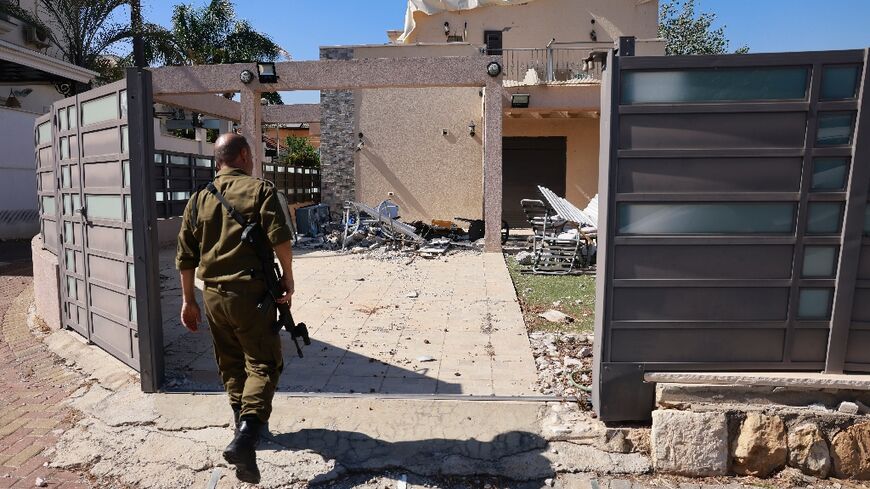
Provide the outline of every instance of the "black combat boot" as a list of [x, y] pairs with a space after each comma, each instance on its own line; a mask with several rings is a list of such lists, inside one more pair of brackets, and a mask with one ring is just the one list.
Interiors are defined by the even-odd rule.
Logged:
[[262, 423], [256, 416], [246, 415], [240, 418], [239, 426], [233, 439], [223, 452], [224, 459], [230, 464], [235, 465], [237, 478], [241, 481], [256, 484], [260, 482], [260, 473], [257, 466], [255, 450], [259, 443]]

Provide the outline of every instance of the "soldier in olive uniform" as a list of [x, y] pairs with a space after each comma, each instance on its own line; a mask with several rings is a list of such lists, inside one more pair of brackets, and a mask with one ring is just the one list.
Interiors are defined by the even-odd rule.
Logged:
[[[283, 365], [280, 337], [273, 329], [277, 310], [274, 304], [264, 312], [256, 307], [266, 294], [265, 282], [257, 276], [264, 271], [255, 253], [241, 238], [242, 227], [230, 217], [217, 198], [206, 191], [200, 191], [192, 196], [185, 209], [177, 244], [176, 266], [180, 273], [183, 295], [181, 319], [185, 327], [196, 333], [202, 316], [194, 292], [194, 272], [205, 284], [203, 295], [208, 321], [214, 342], [214, 350], [221, 377], [236, 419], [235, 437], [224, 451], [224, 458], [235, 467], [240, 481], [258, 483], [260, 478], [255, 452], [260, 430], [269, 419], [272, 400]], [[274, 188], [270, 183], [250, 176], [254, 164], [250, 147], [243, 136], [225, 133], [216, 140], [214, 151], [217, 173], [213, 186], [249, 221], [258, 220], [269, 238], [283, 271], [283, 285], [286, 292], [279, 302], [289, 304], [293, 291], [291, 235]]]

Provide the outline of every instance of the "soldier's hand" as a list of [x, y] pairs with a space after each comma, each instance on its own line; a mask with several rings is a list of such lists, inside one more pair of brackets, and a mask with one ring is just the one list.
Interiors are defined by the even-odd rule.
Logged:
[[181, 320], [183, 325], [192, 332], [198, 332], [198, 326], [201, 321], [201, 314], [199, 306], [196, 302], [183, 302], [181, 310]]
[[277, 302], [282, 304], [286, 304], [290, 307], [292, 296], [294, 292], [295, 284], [292, 276], [285, 274], [282, 278], [281, 282], [285, 292], [283, 296], [279, 298]]

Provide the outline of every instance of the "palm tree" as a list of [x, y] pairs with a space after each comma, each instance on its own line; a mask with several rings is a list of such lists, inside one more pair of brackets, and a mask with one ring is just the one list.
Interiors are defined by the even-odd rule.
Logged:
[[[145, 36], [146, 57], [151, 64], [178, 65], [237, 63], [241, 62], [274, 61], [282, 57], [289, 58], [288, 54], [267, 35], [257, 32], [247, 21], [236, 18], [234, 7], [230, 0], [212, 0], [209, 4], [203, 7], [181, 4], [174, 7], [171, 29], [167, 30], [147, 26]], [[271, 103], [281, 103], [277, 93], [263, 95]]]
[[48, 23], [55, 27], [47, 32], [57, 46], [65, 60], [73, 64], [96, 71], [100, 74], [97, 83], [105, 83], [119, 78], [118, 59], [114, 54], [114, 49], [122, 42], [133, 37], [129, 22], [117, 21], [118, 8], [128, 4], [130, 0], [38, 0], [39, 8], [49, 15]]

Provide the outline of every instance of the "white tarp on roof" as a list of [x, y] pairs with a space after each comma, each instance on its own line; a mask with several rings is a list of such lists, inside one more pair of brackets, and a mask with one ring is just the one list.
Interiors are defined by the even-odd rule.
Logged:
[[470, 10], [490, 6], [510, 6], [528, 3], [534, 0], [408, 0], [408, 6], [406, 14], [404, 32], [397, 40], [400, 43], [405, 41], [415, 28], [414, 14], [419, 11], [427, 15], [433, 15], [447, 11], [453, 11]]

